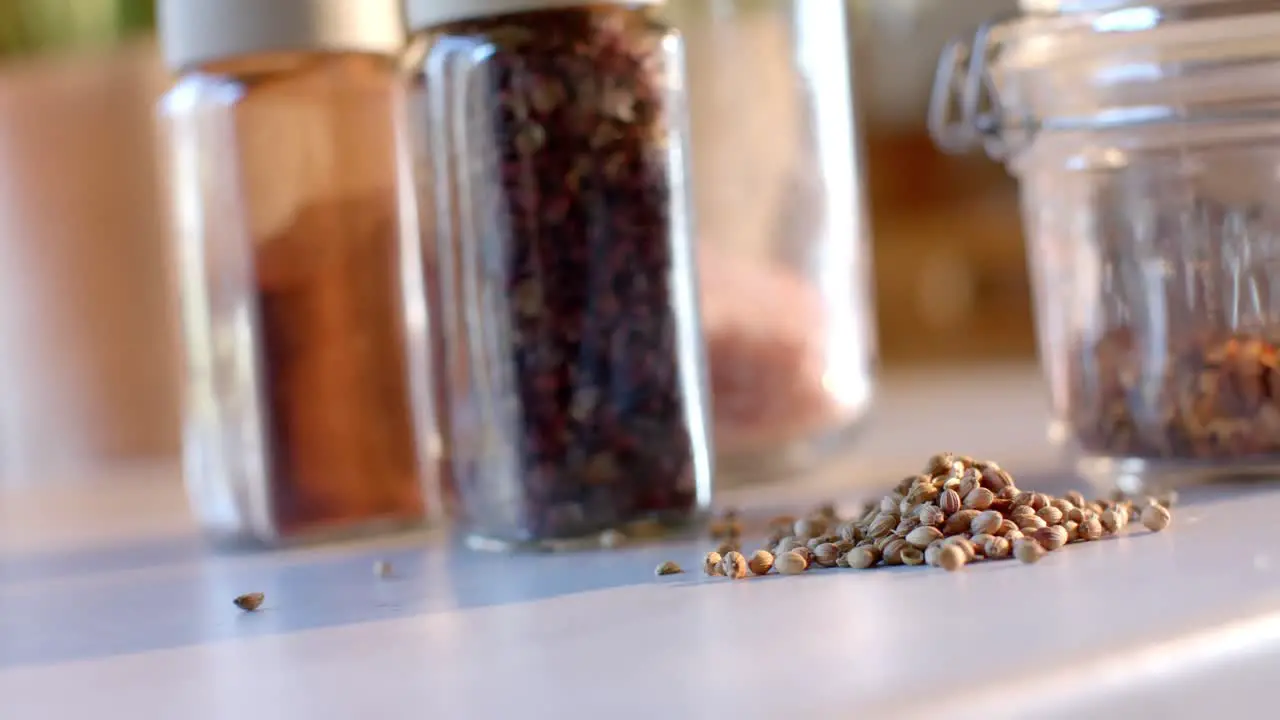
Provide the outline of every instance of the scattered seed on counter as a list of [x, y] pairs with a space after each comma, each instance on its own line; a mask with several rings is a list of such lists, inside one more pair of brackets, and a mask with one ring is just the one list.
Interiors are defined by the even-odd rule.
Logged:
[[765, 575], [771, 570], [774, 564], [774, 556], [769, 552], [765, 550], [758, 550], [752, 556], [748, 562], [748, 568], [753, 575]]
[[654, 573], [658, 576], [664, 576], [684, 573], [683, 569], [676, 563], [672, 561], [665, 561], [657, 566]]
[[1175, 494], [1135, 497], [1119, 493], [1091, 501], [1075, 490], [1058, 497], [1018, 488], [1013, 476], [996, 463], [942, 452], [927, 461], [924, 473], [907, 476], [881, 499], [868, 502], [850, 517], [841, 517], [835, 505], [827, 503], [804, 515], [776, 517], [769, 521], [764, 546], [748, 559], [741, 554], [741, 532], [736, 513], [724, 513], [713, 535], [732, 538], [703, 559], [706, 575], [739, 578], [771, 574], [796, 575], [811, 569], [844, 568], [862, 570], [878, 567], [927, 565], [954, 572], [972, 563], [1013, 559], [1029, 565], [1069, 545], [1118, 535], [1139, 523], [1154, 533], [1169, 526]]
[[732, 551], [723, 556], [722, 565], [724, 575], [732, 579], [742, 579], [746, 577], [748, 573], [748, 564], [746, 559], [740, 552]]
[[723, 576], [722, 556], [719, 552], [711, 551], [706, 554], [704, 558], [703, 570], [705, 575], [710, 576]]
[[779, 574], [788, 575], [794, 575], [804, 573], [808, 568], [808, 563], [805, 557], [799, 553], [794, 551], [790, 551], [777, 556], [774, 563], [774, 566]]
[[1141, 521], [1144, 527], [1153, 532], [1158, 532], [1167, 528], [1171, 521], [1171, 515], [1169, 510], [1165, 507], [1159, 504], [1151, 504], [1142, 510], [1141, 517]]
[[254, 592], [241, 595], [237, 597], [233, 600], [234, 605], [241, 610], [247, 612], [253, 612], [258, 610], [264, 602], [265, 597], [263, 593], [259, 592]]

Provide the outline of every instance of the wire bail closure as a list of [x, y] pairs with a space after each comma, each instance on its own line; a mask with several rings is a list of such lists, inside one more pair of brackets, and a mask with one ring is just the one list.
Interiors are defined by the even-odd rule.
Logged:
[[1008, 131], [1016, 128], [1007, 126], [995, 86], [989, 72], [989, 64], [1000, 51], [1000, 41], [994, 37], [996, 30], [1007, 18], [998, 18], [981, 25], [971, 37], [961, 36], [950, 41], [942, 51], [937, 68], [928, 111], [927, 128], [934, 142], [943, 152], [959, 154], [981, 145], [992, 159], [1003, 160], [1015, 150], [1007, 137]]

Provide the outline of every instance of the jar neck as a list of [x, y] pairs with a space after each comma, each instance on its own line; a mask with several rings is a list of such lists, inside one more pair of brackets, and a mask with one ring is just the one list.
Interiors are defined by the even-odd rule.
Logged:
[[[1036, 134], [1057, 130], [1102, 131], [1158, 124], [1261, 118], [1280, 121], [1280, 53], [1280, 0], [1165, 1], [1149, 0], [1147, 5], [1128, 3], [1121, 9], [1080, 14], [1028, 15], [987, 27], [964, 52], [963, 84], [950, 83], [959, 89], [960, 120], [952, 125], [953, 139], [965, 137], [954, 129], [966, 123], [973, 128], [969, 135], [982, 138], [993, 156], [1004, 157], [1029, 144]], [[938, 76], [941, 89], [945, 65]], [[1164, 12], [1175, 5], [1179, 13]]]

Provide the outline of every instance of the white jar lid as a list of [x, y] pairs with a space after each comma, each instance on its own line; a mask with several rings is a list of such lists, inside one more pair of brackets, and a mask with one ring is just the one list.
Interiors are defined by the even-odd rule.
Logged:
[[401, 3], [397, 0], [160, 0], [158, 7], [158, 28], [166, 64], [173, 70], [186, 70], [209, 62], [257, 53], [301, 51], [353, 52], [394, 55], [401, 51], [406, 40]]
[[410, 30], [417, 31], [448, 23], [511, 13], [604, 5], [662, 5], [667, 0], [406, 0], [406, 13]]

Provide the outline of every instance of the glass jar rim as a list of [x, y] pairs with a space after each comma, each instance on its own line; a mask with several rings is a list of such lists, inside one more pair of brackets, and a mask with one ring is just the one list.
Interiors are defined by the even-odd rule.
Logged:
[[[1036, 133], [1047, 130], [1104, 130], [1194, 119], [1207, 121], [1227, 103], [1240, 99], [1255, 100], [1263, 89], [1269, 99], [1280, 100], [1274, 65], [1265, 72], [1241, 70], [1248, 62], [1280, 62], [1275, 40], [1280, 34], [1280, 0], [1019, 0], [1022, 12], [995, 19], [979, 28], [973, 36], [954, 39], [941, 54], [929, 112], [929, 129], [936, 144], [946, 152], [960, 152], [981, 145], [992, 158], [1002, 160], [1028, 144]], [[1242, 115], [1265, 113], [1269, 119], [1280, 119], [1280, 111], [1271, 107], [1245, 110]], [[1205, 77], [1230, 71], [1232, 79], [1206, 84]], [[1187, 107], [1196, 104], [1212, 105], [1212, 109]], [[1210, 101], [1205, 87], [1215, 87]]]

